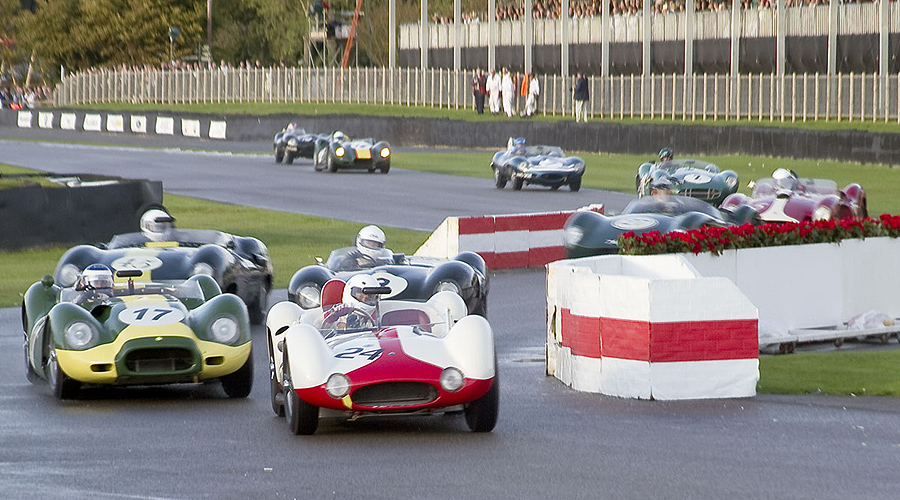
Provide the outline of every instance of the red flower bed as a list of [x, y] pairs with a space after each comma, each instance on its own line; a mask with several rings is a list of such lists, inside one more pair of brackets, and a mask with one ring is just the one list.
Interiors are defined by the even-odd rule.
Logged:
[[719, 256], [723, 250], [772, 246], [838, 242], [848, 238], [860, 238], [886, 236], [895, 238], [900, 236], [900, 216], [884, 214], [878, 218], [850, 219], [805, 222], [799, 223], [769, 223], [758, 226], [747, 224], [726, 228], [706, 227], [684, 232], [674, 232], [662, 234], [656, 230], [639, 235], [629, 231], [618, 238], [620, 254], [639, 255], [692, 252], [696, 254], [703, 252], [711, 252]]

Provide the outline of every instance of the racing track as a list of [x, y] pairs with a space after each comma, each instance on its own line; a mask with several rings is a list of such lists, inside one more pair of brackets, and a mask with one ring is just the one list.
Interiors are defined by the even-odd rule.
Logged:
[[[459, 417], [365, 420], [339, 425], [323, 425], [314, 437], [294, 437], [270, 410], [264, 349], [255, 349], [256, 380], [249, 400], [226, 400], [217, 385], [87, 390], [80, 401], [57, 403], [45, 385], [31, 386], [24, 378], [21, 329], [18, 309], [0, 309], [0, 486], [3, 498], [104, 499], [415, 498], [548, 498], [895, 499], [900, 488], [900, 400], [889, 398], [758, 396], [751, 399], [666, 402], [626, 400], [572, 391], [544, 374], [544, 274], [540, 270], [493, 273], [489, 318], [495, 330], [502, 390], [500, 420], [493, 434], [470, 434]], [[154, 166], [154, 161], [178, 161], [189, 177], [201, 177], [196, 162], [222, 158], [228, 184], [243, 173], [249, 185], [262, 185], [257, 171], [285, 170], [301, 179], [339, 177], [303, 174], [305, 166], [276, 168], [254, 158], [110, 149], [27, 145], [0, 142], [0, 162], [20, 164], [42, 158], [80, 171], [87, 165], [120, 173], [117, 165], [129, 163], [144, 176], [157, 171], [174, 172], [177, 166]], [[204, 189], [200, 178], [180, 193], [197, 195], [228, 190], [224, 180]], [[401, 171], [384, 176], [342, 175], [339, 179], [405, 179]], [[266, 333], [257, 326], [253, 339], [261, 346]], [[514, 193], [534, 203], [537, 193]], [[255, 167], [230, 165], [235, 157]], [[565, 199], [571, 194], [562, 191], [551, 196]], [[285, 299], [281, 289], [270, 300]], [[499, 206], [492, 196], [486, 203]]]

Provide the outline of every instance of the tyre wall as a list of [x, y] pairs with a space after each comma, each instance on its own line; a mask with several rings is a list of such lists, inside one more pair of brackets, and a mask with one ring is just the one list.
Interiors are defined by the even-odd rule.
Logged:
[[15, 249], [39, 246], [107, 242], [116, 234], [138, 231], [140, 216], [150, 205], [161, 205], [163, 197], [162, 183], [158, 181], [138, 180], [112, 180], [80, 175], [83, 184], [76, 187], [51, 187], [31, 186], [0, 190], [0, 219], [3, 229], [0, 233], [0, 249]]
[[606, 256], [554, 262], [548, 265], [547, 288], [547, 373], [577, 390], [630, 398], [663, 400], [744, 397], [755, 395], [759, 376], [757, 334], [758, 320], [757, 309], [729, 278], [703, 277], [680, 255], [655, 256]]

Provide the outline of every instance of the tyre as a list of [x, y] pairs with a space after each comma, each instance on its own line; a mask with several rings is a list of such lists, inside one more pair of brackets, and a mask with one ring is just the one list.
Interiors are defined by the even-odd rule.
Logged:
[[521, 190], [524, 184], [524, 180], [521, 178], [517, 178], [513, 179], [513, 189], [516, 190]]
[[28, 354], [28, 346], [26, 342], [23, 347], [24, 353], [24, 357], [26, 373], [26, 378], [30, 383], [34, 384], [38, 383], [41, 379], [38, 373], [35, 371], [30, 362]]
[[274, 412], [278, 417], [283, 417], [285, 414], [284, 399], [284, 393], [276, 378], [275, 367], [274, 348], [272, 344], [272, 339], [268, 337], [267, 342], [270, 382], [270, 395], [271, 405]]
[[268, 291], [266, 288], [265, 284], [261, 284], [260, 289], [257, 296], [248, 307], [249, 320], [251, 324], [256, 325], [263, 323], [267, 310], [267, 299]]
[[290, 430], [296, 435], [310, 435], [316, 432], [318, 424], [319, 408], [303, 401], [296, 393], [293, 389], [291, 382], [289, 359], [288, 352], [285, 350], [283, 361], [283, 377], [285, 409], [285, 414]]
[[465, 418], [467, 424], [471, 431], [476, 432], [489, 432], [493, 430], [497, 421], [499, 409], [499, 381], [498, 374], [495, 369], [495, 377], [491, 388], [486, 394], [477, 400], [467, 405], [464, 410]]
[[390, 166], [388, 165], [383, 166], [379, 167], [379, 170], [381, 174], [386, 174], [389, 172], [390, 168]]
[[229, 398], [246, 398], [252, 390], [253, 370], [253, 358], [251, 349], [250, 355], [243, 365], [235, 372], [219, 378], [223, 389]]
[[51, 391], [57, 399], [62, 400], [74, 399], [77, 397], [81, 384], [77, 381], [70, 378], [64, 373], [59, 364], [55, 347], [51, 347], [48, 365], [49, 374], [48, 378], [50, 383]]
[[580, 190], [582, 178], [580, 177], [576, 177], [578, 178], [571, 179], [569, 185], [569, 189], [573, 192], [577, 192]]
[[337, 172], [337, 167], [330, 154], [326, 152], [325, 162], [326, 170], [331, 173], [333, 173]]
[[291, 164], [293, 163], [295, 157], [293, 154], [289, 153], [286, 153], [284, 159], [285, 163], [290, 165]]
[[499, 168], [494, 168], [494, 177], [495, 187], [498, 189], [502, 189], [506, 186], [507, 182], [507, 178], [501, 173]]
[[314, 171], [322, 171], [322, 161], [323, 154], [322, 150], [315, 149], [313, 154], [314, 166]]
[[277, 163], [281, 163], [284, 158], [284, 152], [283, 148], [276, 148], [275, 153], [275, 162]]

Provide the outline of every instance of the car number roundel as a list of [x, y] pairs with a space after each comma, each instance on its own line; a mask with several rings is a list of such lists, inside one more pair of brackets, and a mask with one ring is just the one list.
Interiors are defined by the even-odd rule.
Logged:
[[377, 271], [371, 275], [376, 278], [381, 286], [391, 288], [391, 294], [381, 296], [382, 299], [390, 298], [396, 296], [404, 291], [408, 286], [408, 281], [402, 277], [391, 274], [384, 271]]
[[111, 267], [115, 270], [124, 270], [135, 269], [143, 271], [152, 270], [156, 269], [162, 266], [163, 262], [158, 258], [152, 255], [131, 255], [127, 256], [121, 257], [111, 262]]
[[683, 176], [683, 182], [698, 184], [702, 184], [710, 182], [713, 179], [709, 176], [704, 174], [695, 173], [691, 174]]
[[618, 229], [628, 231], [643, 230], [658, 226], [658, 221], [650, 217], [634, 216], [636, 217], [628, 217], [615, 220], [611, 225]]
[[184, 313], [180, 310], [164, 304], [156, 305], [144, 305], [137, 307], [130, 307], [123, 310], [118, 314], [118, 319], [126, 324], [141, 326], [163, 326], [179, 322], [185, 318]]

